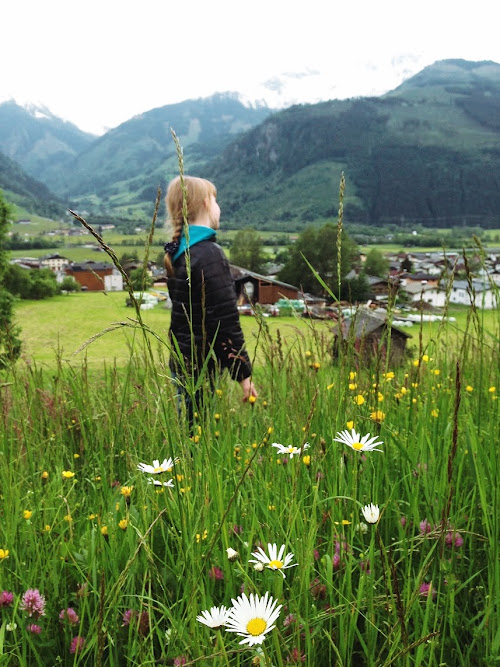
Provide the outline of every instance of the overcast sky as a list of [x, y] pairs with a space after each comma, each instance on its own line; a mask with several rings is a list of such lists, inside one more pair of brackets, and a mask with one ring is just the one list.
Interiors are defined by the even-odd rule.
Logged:
[[334, 0], [213, 0], [135, 0], [6, 0], [1, 9], [2, 35], [0, 42], [0, 100], [14, 98], [20, 103], [41, 102], [57, 115], [90, 132], [100, 133], [152, 108], [219, 92], [238, 91], [252, 98], [264, 96], [264, 85], [280, 77], [287, 85], [284, 96], [301, 102], [385, 93], [427, 65], [444, 58], [500, 61], [500, 3], [496, 0], [475, 0], [470, 4], [452, 0], [346, 0], [342, 3]]

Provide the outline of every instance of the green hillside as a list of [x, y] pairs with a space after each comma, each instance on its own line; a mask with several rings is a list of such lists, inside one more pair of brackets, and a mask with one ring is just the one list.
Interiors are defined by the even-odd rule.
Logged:
[[64, 216], [65, 212], [62, 202], [43, 184], [30, 176], [14, 161], [0, 152], [0, 188], [3, 192], [7, 201], [29, 212], [56, 219]]
[[337, 204], [337, 190], [341, 172], [345, 172], [347, 181], [346, 216], [353, 221], [374, 224], [409, 222], [444, 227], [460, 224], [480, 224], [486, 227], [497, 227], [500, 211], [500, 65], [490, 62], [442, 61], [424, 70], [391, 93], [378, 98], [363, 98], [294, 107], [274, 115], [230, 145], [219, 159], [207, 167], [205, 173], [217, 182], [222, 208], [235, 224], [269, 225], [278, 222], [296, 224], [334, 215]]

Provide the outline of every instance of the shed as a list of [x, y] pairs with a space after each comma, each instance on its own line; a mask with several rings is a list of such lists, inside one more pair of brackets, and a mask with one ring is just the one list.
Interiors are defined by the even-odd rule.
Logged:
[[297, 299], [301, 298], [301, 293], [299, 288], [289, 284], [278, 281], [267, 276], [262, 275], [234, 265], [230, 264], [230, 271], [235, 283], [236, 292], [239, 300], [243, 303], [250, 301], [251, 303], [270, 304], [276, 303], [280, 298]]
[[[354, 348], [360, 363], [369, 363], [380, 353], [385, 360], [389, 348], [390, 364], [396, 365], [402, 362], [405, 356], [407, 340], [412, 336], [398, 327], [388, 323], [387, 313], [370, 310], [366, 308], [360, 308], [352, 316], [341, 323], [342, 340], [346, 343], [353, 340]], [[334, 330], [335, 338], [339, 335], [337, 326]], [[390, 335], [390, 346], [387, 345]]]

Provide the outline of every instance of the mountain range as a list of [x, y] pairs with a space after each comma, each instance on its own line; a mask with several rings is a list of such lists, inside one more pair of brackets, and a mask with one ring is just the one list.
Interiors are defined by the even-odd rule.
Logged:
[[[141, 221], [150, 220], [158, 185], [164, 190], [166, 182], [178, 172], [178, 160], [172, 134], [173, 128], [182, 146], [185, 172], [213, 178], [226, 225], [234, 228], [251, 225], [259, 229], [301, 229], [306, 223], [335, 218], [338, 210], [338, 185], [342, 171], [346, 176], [345, 219], [368, 224], [415, 223], [443, 227], [466, 224], [497, 227], [500, 208], [500, 64], [489, 61], [444, 60], [431, 65], [385, 95], [298, 105], [277, 112], [265, 106], [246, 106], [236, 94], [221, 94], [146, 111], [98, 138], [81, 131], [73, 125], [56, 118], [47, 109], [25, 109], [12, 102], [0, 104], [0, 149], [8, 158], [0, 161], [0, 187], [9, 195], [17, 182], [30, 182], [19, 178], [22, 169], [56, 194], [44, 193], [52, 204], [86, 211], [92, 216]], [[40, 196], [27, 191], [31, 206]], [[18, 169], [16, 178], [8, 169]]]

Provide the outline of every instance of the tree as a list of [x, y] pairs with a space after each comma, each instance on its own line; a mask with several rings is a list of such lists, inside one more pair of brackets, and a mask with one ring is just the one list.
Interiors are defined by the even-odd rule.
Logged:
[[13, 322], [13, 312], [14, 298], [10, 292], [3, 286], [5, 274], [9, 266], [5, 249], [5, 243], [7, 234], [9, 207], [0, 191], [0, 368], [4, 368], [17, 359], [21, 351], [20, 330]]
[[246, 269], [257, 273], [261, 272], [266, 261], [266, 257], [263, 248], [262, 239], [256, 230], [249, 228], [237, 231], [230, 247], [230, 257], [231, 263]]
[[142, 268], [138, 268], [131, 271], [130, 276], [130, 281], [132, 286], [135, 291], [141, 291], [149, 289], [153, 284], [153, 280], [151, 276], [147, 273], [144, 274]]
[[66, 292], [72, 292], [81, 291], [81, 285], [77, 282], [73, 276], [66, 276], [63, 280], [60, 285], [60, 290]]
[[[328, 294], [316, 277], [308, 264], [312, 266], [333, 293], [338, 297], [338, 271], [337, 226], [328, 223], [321, 228], [308, 227], [302, 232], [294, 245], [289, 252], [288, 260], [283, 268], [279, 273], [280, 280], [299, 286], [305, 292], [316, 294]], [[348, 235], [345, 231], [342, 231], [340, 253], [340, 272], [341, 280], [349, 272], [358, 257], [357, 245]]]
[[389, 262], [378, 248], [372, 248], [367, 254], [366, 259], [363, 265], [363, 273], [368, 276], [387, 277], [389, 270]]

